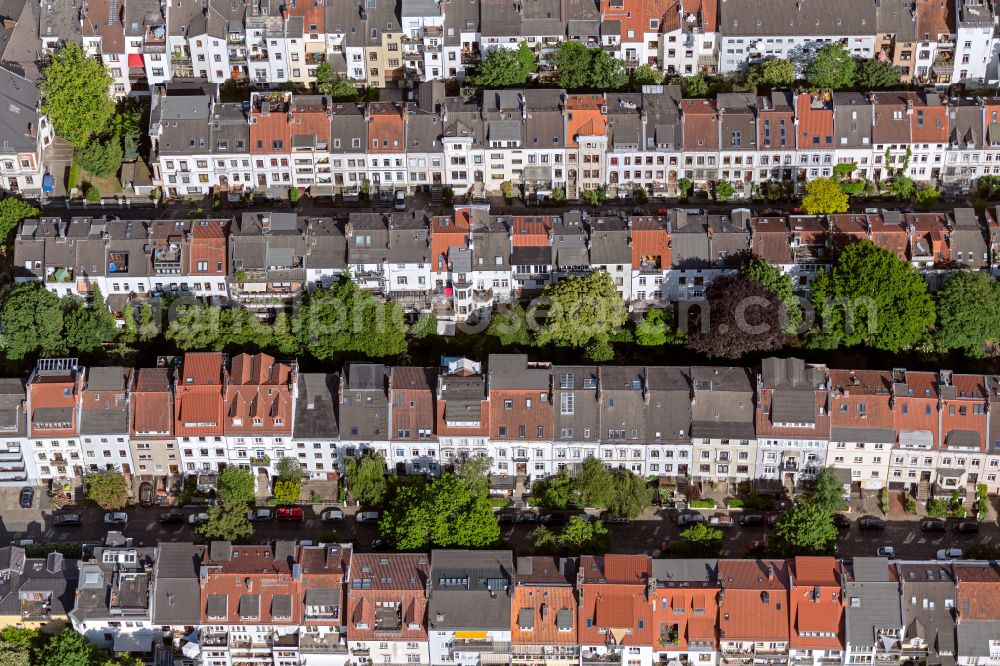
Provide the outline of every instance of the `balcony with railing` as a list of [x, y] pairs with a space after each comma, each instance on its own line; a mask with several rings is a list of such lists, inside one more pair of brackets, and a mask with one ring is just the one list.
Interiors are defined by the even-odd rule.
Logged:
[[307, 65], [318, 65], [326, 61], [325, 53], [317, 53], [305, 53], [305, 61]]
[[200, 642], [203, 647], [228, 647], [228, 634], [224, 632], [203, 631], [200, 638]]
[[510, 643], [497, 641], [473, 639], [455, 639], [452, 648], [453, 652], [471, 653], [504, 654], [509, 654], [510, 650]]
[[299, 650], [304, 652], [347, 653], [347, 647], [345, 642], [337, 631], [330, 631], [328, 632], [299, 632]]
[[611, 650], [602, 653], [594, 652], [586, 652], [581, 655], [581, 661], [583, 665], [592, 664], [596, 666], [615, 663], [621, 663], [622, 657], [620, 650]]

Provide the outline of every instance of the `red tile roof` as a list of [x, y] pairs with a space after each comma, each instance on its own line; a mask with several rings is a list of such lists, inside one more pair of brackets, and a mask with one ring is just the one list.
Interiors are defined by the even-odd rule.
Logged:
[[831, 104], [822, 102], [822, 92], [815, 96], [810, 93], [800, 93], [796, 101], [796, 112], [798, 120], [798, 135], [796, 139], [797, 148], [801, 150], [830, 150], [834, 149], [833, 138], [833, 112]]
[[959, 621], [968, 620], [1000, 620], [1000, 568], [996, 564], [970, 565], [961, 564], [954, 567], [957, 591], [957, 600], [956, 609]]
[[553, 220], [551, 216], [513, 216], [511, 220], [511, 238], [513, 247], [546, 247], [552, 245], [550, 236], [553, 226]]
[[225, 406], [226, 414], [224, 429], [226, 434], [265, 435], [290, 435], [292, 426], [294, 367], [285, 363], [277, 363], [273, 357], [265, 354], [252, 355], [240, 354], [233, 358], [225, 392]]
[[[511, 641], [517, 645], [577, 645], [577, 604], [574, 588], [569, 585], [533, 585], [517, 585], [514, 589], [511, 604]], [[560, 629], [557, 625], [557, 615], [564, 610], [569, 610], [572, 618], [572, 625], [569, 630]], [[533, 622], [531, 627], [522, 629], [519, 625], [519, 613], [525, 609], [531, 609]]]
[[639, 269], [645, 266], [654, 269], [666, 269], [670, 267], [672, 255], [670, 244], [670, 236], [665, 221], [658, 218], [648, 217], [630, 217], [632, 265], [632, 269]]
[[719, 150], [719, 117], [715, 107], [711, 101], [702, 99], [687, 99], [681, 101], [680, 107], [682, 114], [682, 121], [683, 147], [685, 151], [698, 152], [713, 152]]
[[892, 407], [892, 373], [887, 371], [873, 371], [829, 370], [829, 384], [831, 388], [830, 410], [832, 427], [880, 428], [892, 430], [896, 421]]
[[368, 128], [370, 143], [367, 152], [372, 153], [402, 153], [405, 149], [405, 119], [402, 105], [388, 102], [375, 102], [368, 105], [367, 110], [370, 120]]
[[419, 641], [427, 639], [426, 616], [427, 601], [426, 588], [430, 573], [428, 556], [421, 554], [387, 554], [359, 553], [354, 556], [351, 566], [351, 581], [348, 587], [347, 621], [352, 640], [385, 640], [385, 632], [377, 632], [377, 618], [386, 612], [395, 610], [399, 621], [400, 630], [393, 632], [393, 640]]
[[782, 560], [719, 560], [719, 575], [724, 591], [720, 596], [719, 613], [720, 639], [726, 641], [750, 640], [755, 641], [781, 641], [789, 639], [788, 574], [786, 562]]
[[795, 557], [791, 564], [792, 584], [790, 592], [791, 644], [792, 648], [815, 649], [842, 649], [844, 612], [839, 571], [835, 557]]
[[910, 118], [911, 122], [911, 140], [915, 143], [938, 143], [943, 144], [948, 142], [948, 109], [946, 101], [937, 93], [930, 92], [925, 95], [918, 95]]
[[391, 414], [390, 421], [394, 431], [391, 436], [400, 440], [417, 440], [430, 441], [430, 437], [420, 435], [421, 429], [433, 434], [435, 423], [435, 406], [436, 372], [434, 368], [394, 366], [390, 374], [390, 404]]
[[790, 230], [787, 218], [783, 217], [753, 217], [751, 221], [752, 238], [751, 249], [754, 256], [765, 259], [771, 263], [778, 265], [795, 263], [790, 241]]
[[170, 385], [170, 370], [166, 368], [141, 368], [136, 371], [137, 377], [131, 396], [132, 411], [131, 420], [132, 436], [154, 436], [147, 433], [170, 436], [173, 430]]
[[565, 105], [566, 111], [566, 142], [568, 147], [577, 147], [577, 136], [606, 136], [607, 117], [606, 112], [602, 112], [602, 108], [606, 103], [604, 96], [595, 94], [572, 94], [567, 96]]

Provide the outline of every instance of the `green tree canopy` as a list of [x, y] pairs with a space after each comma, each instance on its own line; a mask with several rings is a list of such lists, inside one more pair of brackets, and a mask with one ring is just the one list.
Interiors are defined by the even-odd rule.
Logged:
[[0, 343], [8, 359], [19, 360], [35, 353], [46, 354], [59, 352], [65, 345], [62, 337], [63, 323], [63, 313], [59, 298], [36, 282], [16, 283], [4, 298], [0, 311]]
[[585, 347], [594, 342], [607, 342], [612, 333], [623, 326], [628, 314], [623, 300], [609, 274], [603, 271], [596, 271], [583, 277], [571, 275], [545, 287], [540, 300], [539, 311], [544, 311], [544, 322], [537, 334], [538, 344], [553, 343], [560, 346]]
[[332, 99], [345, 101], [358, 99], [358, 90], [354, 83], [342, 75], [334, 71], [329, 62], [322, 62], [316, 67], [315, 84], [317, 93], [328, 96]]
[[674, 76], [669, 78], [669, 84], [681, 86], [683, 98], [695, 98], [708, 96], [709, 90], [709, 85], [705, 78], [701, 73], [693, 76]]
[[591, 49], [578, 41], [561, 42], [553, 58], [559, 86], [568, 90], [591, 89], [604, 90], [623, 88], [628, 82], [628, 76], [625, 71], [623, 62], [602, 49]]
[[900, 83], [900, 70], [890, 62], [877, 59], [864, 60], [857, 69], [855, 81], [856, 86], [867, 90], [890, 89], [897, 87]]
[[487, 335], [498, 338], [500, 343], [503, 347], [530, 346], [534, 344], [534, 332], [529, 326], [525, 309], [517, 302], [499, 306], [493, 313], [487, 331]]
[[658, 85], [662, 83], [664, 78], [662, 73], [648, 64], [642, 64], [635, 68], [632, 73], [632, 80], [637, 89], [641, 89], [643, 85]]
[[863, 344], [879, 349], [895, 352], [912, 346], [921, 339], [935, 320], [935, 310], [925, 282], [912, 265], [899, 259], [891, 252], [866, 240], [847, 245], [839, 255], [830, 273], [820, 272], [812, 285], [812, 300], [825, 334], [843, 346]]
[[398, 356], [407, 350], [406, 327], [401, 306], [396, 302], [383, 302], [376, 300], [372, 294], [362, 290], [350, 279], [344, 278], [328, 289], [316, 290], [308, 295], [301, 310], [301, 319], [298, 327], [303, 345], [318, 359], [324, 360], [338, 354], [347, 352], [367, 358], [380, 359]]
[[12, 196], [0, 200], [0, 244], [5, 244], [12, 234], [23, 220], [39, 216], [39, 209], [35, 206], [21, 199]]
[[791, 276], [782, 272], [779, 268], [765, 259], [757, 257], [753, 257], [739, 269], [739, 274], [762, 286], [765, 290], [777, 297], [784, 305], [788, 316], [789, 324], [786, 330], [790, 332], [800, 326], [803, 320], [803, 314], [797, 297], [794, 292]]
[[937, 324], [936, 339], [944, 348], [961, 350], [969, 356], [978, 358], [984, 356], [986, 344], [1000, 342], [1000, 289], [995, 278], [979, 271], [963, 271], [952, 276], [937, 293]]
[[216, 540], [236, 542], [249, 537], [253, 532], [253, 526], [247, 519], [247, 515], [250, 505], [237, 502], [212, 506], [207, 510], [208, 520], [196, 527], [196, 531], [208, 541]]
[[165, 338], [181, 351], [198, 350], [207, 350], [220, 351], [224, 345], [224, 340], [222, 334], [222, 325], [221, 308], [204, 305], [181, 305], [176, 309], [175, 316], [170, 322], [165, 333]]
[[626, 469], [615, 469], [611, 474], [612, 493], [606, 507], [612, 515], [635, 519], [640, 513], [651, 505], [653, 494], [652, 488], [648, 487], [645, 479]]
[[912, 179], [903, 175], [898, 175], [893, 178], [889, 184], [888, 191], [895, 196], [903, 201], [907, 201], [912, 198], [916, 190], [916, 185]]
[[534, 484], [532, 490], [532, 495], [541, 498], [544, 506], [556, 509], [578, 509], [584, 506], [575, 481], [569, 474], [565, 468], [560, 468], [556, 474], [547, 478], [537, 480]]
[[612, 502], [615, 491], [614, 480], [610, 471], [603, 462], [591, 456], [584, 460], [580, 474], [577, 479], [577, 487], [586, 506], [597, 508], [605, 508]]
[[112, 79], [104, 65], [98, 60], [87, 56], [82, 47], [74, 42], [68, 42], [53, 54], [43, 73], [41, 110], [49, 119], [58, 135], [64, 138], [76, 149], [84, 148], [93, 137], [104, 133], [114, 112], [114, 104], [109, 95]]
[[288, 457], [283, 457], [278, 462], [276, 467], [278, 478], [295, 482], [301, 482], [305, 475], [302, 465], [294, 458]]
[[846, 507], [843, 498], [843, 485], [837, 477], [833, 468], [825, 467], [817, 477], [814, 491], [811, 499], [812, 503], [831, 513], [838, 511]]
[[364, 508], [376, 508], [381, 507], [386, 495], [388, 486], [385, 476], [386, 468], [383, 454], [367, 449], [361, 457], [347, 457], [345, 461], [346, 481], [351, 495]]
[[805, 213], [811, 215], [826, 215], [846, 212], [849, 207], [848, 195], [844, 192], [836, 181], [830, 178], [816, 178], [806, 182], [806, 194], [802, 200], [802, 208]]
[[43, 643], [37, 651], [33, 660], [34, 666], [94, 666], [101, 654], [83, 635], [76, 632], [70, 627], [66, 627], [62, 631]]
[[241, 504], [249, 506], [255, 503], [256, 480], [251, 470], [231, 465], [227, 467], [219, 473], [216, 486], [219, 497], [226, 503]]
[[818, 49], [806, 68], [805, 75], [809, 84], [818, 88], [831, 88], [836, 90], [850, 87], [854, 82], [856, 70], [856, 63], [850, 54], [842, 45], [835, 43], [830, 43]]
[[103, 510], [117, 510], [126, 507], [129, 495], [129, 488], [124, 476], [120, 473], [112, 471], [106, 471], [87, 474], [84, 479], [88, 499], [96, 503]]
[[713, 190], [713, 194], [717, 202], [718, 201], [725, 201], [731, 198], [735, 193], [735, 188], [731, 183], [725, 180], [719, 180], [714, 183]]
[[451, 473], [446, 473], [429, 484], [402, 486], [389, 504], [380, 524], [380, 531], [394, 541], [400, 550], [416, 550], [431, 547], [485, 547], [495, 544], [500, 538], [499, 526], [486, 493]]
[[635, 342], [641, 346], [662, 346], [668, 344], [682, 344], [685, 339], [684, 333], [673, 329], [669, 320], [670, 316], [666, 310], [654, 308], [647, 311], [641, 321], [636, 324], [635, 333]]
[[534, 54], [523, 40], [516, 49], [498, 48], [489, 49], [476, 69], [471, 79], [474, 85], [485, 88], [499, 88], [524, 85], [537, 70], [537, 62]]
[[723, 532], [717, 528], [711, 527], [704, 523], [697, 523], [682, 531], [680, 535], [682, 542], [675, 544], [671, 554], [678, 557], [718, 557], [721, 553], [724, 536]]
[[578, 556], [582, 554], [603, 554], [609, 550], [611, 538], [607, 529], [600, 520], [592, 520], [579, 516], [573, 516], [560, 534], [556, 534], [543, 525], [535, 529], [532, 534], [532, 541], [536, 552], [556, 556]]
[[838, 536], [837, 529], [831, 519], [831, 513], [827, 508], [817, 504], [807, 502], [798, 504], [785, 511], [779, 519], [774, 531], [778, 546], [784, 556], [830, 554]]
[[286, 479], [278, 477], [273, 484], [272, 494], [274, 503], [279, 504], [294, 504], [299, 502], [301, 498], [301, 483], [297, 480]]
[[63, 299], [64, 339], [69, 348], [84, 352], [89, 352], [98, 349], [105, 343], [113, 341], [118, 335], [117, 325], [104, 300], [99, 288], [95, 286], [90, 307], [85, 306], [79, 299]]
[[116, 173], [121, 166], [124, 158], [124, 154], [121, 142], [117, 138], [113, 137], [103, 141], [93, 140], [87, 146], [77, 151], [76, 158], [78, 164], [92, 175], [102, 176]]
[[916, 193], [915, 198], [917, 204], [923, 207], [929, 207], [937, 203], [941, 195], [940, 191], [933, 187], [925, 185], [919, 188]]
[[489, 472], [492, 466], [493, 462], [492, 458], [485, 456], [472, 456], [467, 458], [458, 465], [456, 474], [472, 491], [478, 494], [488, 494], [490, 485], [489, 476]]
[[751, 65], [748, 76], [748, 82], [754, 85], [774, 88], [791, 86], [796, 78], [795, 65], [789, 60], [778, 58], [771, 58], [761, 63]]

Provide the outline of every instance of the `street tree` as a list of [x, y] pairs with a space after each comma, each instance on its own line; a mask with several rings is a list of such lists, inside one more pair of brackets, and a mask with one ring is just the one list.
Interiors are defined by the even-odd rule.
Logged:
[[689, 331], [687, 344], [691, 349], [715, 358], [738, 359], [747, 354], [779, 350], [786, 343], [789, 320], [781, 300], [758, 283], [740, 274], [734, 274], [716, 278], [706, 291], [706, 305]]
[[456, 474], [473, 492], [484, 494], [488, 494], [490, 482], [489, 481], [489, 472], [493, 463], [493, 459], [487, 456], [472, 456], [467, 458], [458, 465]]
[[474, 85], [484, 88], [499, 88], [524, 85], [537, 70], [537, 61], [535, 55], [525, 42], [521, 42], [517, 49], [495, 48], [488, 50], [472, 76], [471, 80]]
[[236, 542], [249, 537], [253, 532], [253, 526], [246, 518], [251, 505], [237, 502], [212, 506], [207, 510], [208, 520], [196, 527], [196, 531], [207, 540], [211, 541], [216, 540]]
[[0, 311], [0, 345], [3, 349], [7, 358], [11, 360], [20, 360], [32, 354], [44, 354], [57, 353], [64, 348], [63, 331], [63, 313], [59, 297], [43, 288], [40, 283], [32, 281], [15, 284], [5, 296]]
[[95, 137], [104, 133], [114, 112], [115, 106], [109, 96], [112, 80], [107, 68], [98, 60], [87, 55], [81, 45], [69, 41], [52, 55], [50, 61], [43, 71], [41, 111], [48, 117], [58, 135], [64, 138], [76, 149], [82, 149]]
[[305, 475], [302, 465], [294, 458], [285, 456], [277, 462], [276, 467], [278, 478], [285, 480], [296, 482], [301, 482]]
[[682, 344], [686, 338], [683, 333], [672, 328], [669, 321], [669, 314], [664, 309], [654, 308], [647, 311], [641, 321], [636, 324], [635, 331], [635, 342], [641, 346], [662, 346], [668, 344]]
[[780, 58], [771, 58], [761, 63], [751, 65], [748, 76], [748, 82], [754, 85], [772, 88], [790, 87], [794, 82], [796, 75], [794, 63], [789, 60]]
[[835, 43], [829, 43], [817, 50], [805, 70], [806, 79], [810, 85], [819, 88], [830, 88], [836, 90], [850, 87], [854, 82], [856, 71], [856, 63], [852, 56], [842, 45]]
[[358, 89], [351, 81], [334, 70], [329, 62], [323, 62], [317, 66], [315, 76], [316, 80], [315, 85], [317, 93], [328, 96], [334, 101], [354, 101], [358, 96]]
[[817, 477], [813, 494], [811, 498], [811, 502], [831, 513], [838, 511], [846, 507], [843, 498], [843, 485], [837, 477], [833, 468], [825, 467]]
[[805, 213], [811, 215], [827, 215], [847, 212], [849, 205], [849, 195], [843, 191], [838, 182], [830, 178], [815, 178], [806, 182], [806, 194], [802, 199], [802, 208]]
[[118, 329], [114, 318], [108, 309], [99, 288], [95, 287], [91, 306], [85, 306], [81, 300], [74, 298], [63, 299], [64, 340], [67, 346], [71, 349], [83, 352], [91, 352], [112, 341], [118, 336]]
[[963, 271], [952, 276], [937, 293], [937, 315], [938, 321], [935, 338], [944, 348], [961, 350], [968, 356], [978, 358], [984, 356], [987, 344], [1000, 342], [1000, 290], [995, 279], [987, 273], [976, 271]]
[[431, 547], [462, 547], [481, 548], [495, 544], [499, 539], [499, 527], [486, 492], [451, 473], [446, 473], [428, 484], [402, 486], [390, 502], [380, 524], [380, 531], [395, 542], [398, 549], [413, 550]]
[[233, 504], [254, 505], [256, 493], [256, 481], [251, 470], [235, 466], [228, 466], [219, 473], [217, 481], [217, 493], [224, 503]]
[[191, 304], [177, 307], [174, 317], [170, 322], [165, 333], [166, 340], [182, 351], [199, 350], [220, 351], [224, 345], [221, 328], [222, 324], [221, 308], [213, 306]]
[[552, 343], [561, 346], [584, 348], [594, 342], [607, 342], [613, 333], [624, 325], [628, 315], [626, 307], [609, 274], [604, 271], [595, 271], [583, 277], [571, 275], [545, 287], [540, 299], [538, 311], [544, 315], [544, 321], [537, 333], [536, 340], [541, 345]]
[[386, 495], [388, 486], [385, 476], [385, 461], [381, 453], [367, 449], [361, 457], [349, 457], [345, 459], [346, 482], [351, 495], [363, 508], [374, 508], [381, 507]]
[[779, 519], [774, 531], [778, 547], [786, 557], [797, 555], [817, 555], [830, 554], [838, 535], [837, 529], [831, 519], [831, 513], [827, 508], [813, 503], [807, 502], [798, 504], [785, 511]]
[[0, 200], [0, 244], [5, 244], [22, 221], [26, 219], [37, 217], [40, 211], [37, 207], [23, 200], [16, 197], [11, 196]]
[[940, 191], [933, 187], [928, 185], [924, 185], [917, 190], [915, 196], [915, 200], [918, 205], [927, 209], [937, 203], [941, 195]]
[[821, 271], [811, 286], [812, 302], [822, 326], [823, 334], [838, 345], [849, 346], [863, 344], [878, 349], [894, 352], [909, 348], [922, 339], [935, 320], [935, 310], [924, 280], [911, 264], [898, 258], [894, 253], [865, 240], [849, 244], [842, 250], [829, 273]]
[[721, 552], [724, 536], [723, 532], [717, 528], [711, 527], [704, 523], [697, 523], [682, 531], [680, 535], [682, 542], [675, 544], [671, 554], [680, 557], [718, 557]]
[[582, 508], [582, 503], [574, 480], [569, 474], [565, 468], [560, 468], [555, 475], [536, 481], [532, 490], [532, 496], [541, 497], [544, 506], [556, 509]]
[[313, 356], [322, 361], [340, 353], [349, 352], [366, 358], [381, 359], [399, 356], [407, 350], [406, 332], [407, 328], [400, 303], [377, 301], [371, 293], [361, 289], [351, 280], [345, 277], [329, 288], [311, 292], [299, 312], [300, 320], [296, 326], [303, 346], [309, 349]]
[[776, 266], [763, 258], [753, 257], [739, 269], [739, 274], [762, 286], [765, 290], [778, 298], [784, 305], [788, 320], [786, 330], [790, 332], [799, 327], [803, 320], [803, 314], [797, 297], [794, 292], [794, 286], [790, 275], [784, 273]]
[[864, 60], [857, 69], [855, 83], [857, 87], [867, 90], [890, 89], [896, 88], [900, 83], [900, 70], [890, 61], [875, 58]]

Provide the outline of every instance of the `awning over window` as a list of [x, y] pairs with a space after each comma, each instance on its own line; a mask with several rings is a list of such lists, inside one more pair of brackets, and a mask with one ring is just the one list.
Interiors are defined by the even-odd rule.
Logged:
[[144, 60], [142, 54], [128, 54], [128, 67], [144, 68]]

